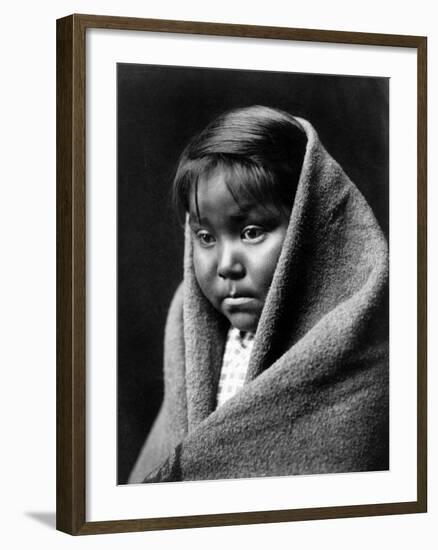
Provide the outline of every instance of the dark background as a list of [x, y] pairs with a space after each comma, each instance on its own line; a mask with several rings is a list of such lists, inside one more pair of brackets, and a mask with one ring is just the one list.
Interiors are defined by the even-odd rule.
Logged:
[[171, 206], [170, 187], [179, 156], [189, 139], [216, 116], [228, 109], [258, 104], [276, 107], [307, 119], [313, 124], [327, 150], [339, 163], [365, 196], [387, 236], [389, 228], [389, 133], [389, 79], [382, 78], [341, 76], [126, 64], [117, 64], [118, 214], [118, 483], [125, 483], [162, 400], [162, 357], [163, 329], [170, 300], [182, 277], [183, 233]]

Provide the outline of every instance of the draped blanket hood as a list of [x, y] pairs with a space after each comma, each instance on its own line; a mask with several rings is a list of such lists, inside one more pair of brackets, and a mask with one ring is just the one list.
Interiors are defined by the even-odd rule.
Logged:
[[297, 117], [306, 132], [308, 141], [303, 166], [286, 236], [257, 330], [244, 388], [216, 410], [216, 395], [228, 323], [209, 303], [200, 290], [194, 275], [190, 232], [186, 230], [185, 244], [184, 281], [177, 291], [170, 307], [165, 333], [164, 374], [165, 391], [161, 409], [130, 476], [129, 483], [216, 479], [364, 471], [388, 469], [389, 458], [388, 439], [388, 256], [387, 243], [367, 202], [339, 165], [324, 148], [310, 123]]

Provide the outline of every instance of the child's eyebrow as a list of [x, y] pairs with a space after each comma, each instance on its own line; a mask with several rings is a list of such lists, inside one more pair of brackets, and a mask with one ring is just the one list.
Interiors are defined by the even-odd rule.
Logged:
[[[238, 223], [245, 222], [252, 214], [257, 215], [262, 214], [266, 216], [267, 212], [273, 213], [264, 208], [260, 208], [260, 205], [255, 205], [250, 203], [243, 205], [239, 205], [238, 209], [227, 214], [228, 218], [233, 222]], [[209, 219], [202, 216], [198, 217], [196, 213], [193, 212], [189, 214], [189, 226], [209, 225]]]
[[[248, 208], [240, 209], [239, 207], [239, 211], [229, 213], [228, 216], [230, 220], [235, 222], [239, 222], [243, 221], [247, 219], [248, 215], [253, 209], [249, 206]], [[203, 217], [199, 217], [195, 214], [189, 214], [189, 225], [208, 225], [209, 221], [208, 218]]]
[[190, 214], [188, 219], [190, 227], [191, 226], [197, 226], [201, 224], [205, 224], [209, 221], [204, 218], [198, 218], [198, 216], [196, 215]]
[[233, 221], [234, 221], [238, 222], [243, 221], [248, 217], [248, 213], [251, 212], [251, 208], [247, 208], [249, 209], [241, 210], [240, 208], [239, 212], [229, 214], [229, 218]]
[[255, 204], [251, 202], [247, 202], [249, 203], [239, 204], [237, 210], [233, 211], [228, 214], [229, 218], [233, 221], [240, 222], [245, 220], [252, 215], [265, 215], [269, 210], [259, 204]]

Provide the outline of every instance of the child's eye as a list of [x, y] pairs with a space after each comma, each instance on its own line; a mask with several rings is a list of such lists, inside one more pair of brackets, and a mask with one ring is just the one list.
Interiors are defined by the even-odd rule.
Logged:
[[242, 239], [246, 241], [257, 242], [261, 241], [264, 237], [265, 235], [265, 231], [263, 228], [256, 226], [249, 226], [242, 231]]
[[209, 247], [213, 245], [215, 243], [215, 239], [214, 238], [209, 232], [204, 230], [201, 230], [196, 233], [196, 237], [199, 241], [202, 247]]

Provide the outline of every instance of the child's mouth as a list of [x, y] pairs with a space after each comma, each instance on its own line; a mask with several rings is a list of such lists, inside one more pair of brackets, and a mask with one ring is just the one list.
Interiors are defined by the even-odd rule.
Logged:
[[254, 298], [249, 296], [228, 296], [224, 298], [223, 303], [226, 306], [239, 306], [246, 305], [250, 303], [254, 300]]

